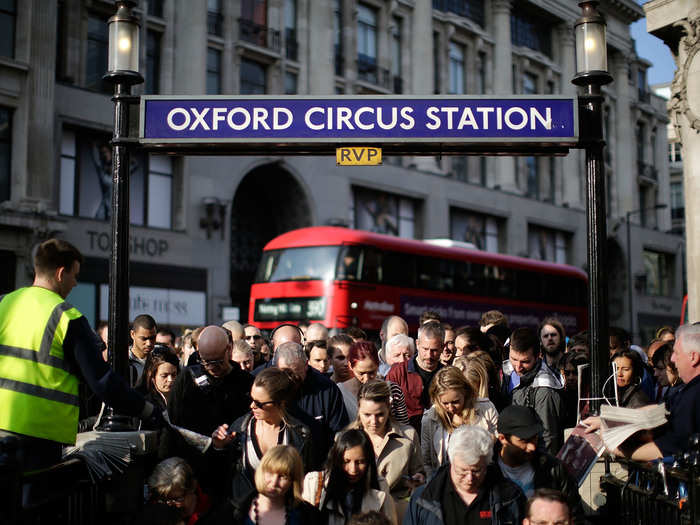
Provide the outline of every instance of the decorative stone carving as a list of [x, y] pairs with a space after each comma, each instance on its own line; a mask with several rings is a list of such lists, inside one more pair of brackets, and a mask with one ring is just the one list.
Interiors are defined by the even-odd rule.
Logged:
[[[673, 123], [678, 132], [681, 125], [679, 121], [680, 115], [685, 116], [691, 129], [700, 132], [700, 102], [697, 96], [689, 98], [688, 93], [700, 94], [700, 45], [700, 18], [675, 22], [673, 26], [683, 28], [685, 34], [679, 42], [679, 56], [675, 57], [680, 66], [675, 72], [672, 84], [672, 95], [668, 106], [673, 115]], [[685, 60], [679, 60], [681, 54], [685, 54]]]

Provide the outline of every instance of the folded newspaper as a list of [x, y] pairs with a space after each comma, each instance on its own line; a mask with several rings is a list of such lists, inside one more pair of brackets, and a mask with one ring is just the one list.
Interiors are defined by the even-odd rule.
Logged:
[[63, 458], [67, 459], [75, 457], [83, 460], [93, 483], [125, 471], [131, 461], [131, 448], [129, 440], [120, 433], [96, 432], [78, 433], [75, 446], [65, 446], [63, 452]]
[[601, 426], [601, 436], [606, 448], [610, 451], [614, 450], [636, 432], [656, 428], [667, 422], [665, 405], [661, 404], [639, 409], [624, 408], [608, 405], [602, 405], [600, 414]]

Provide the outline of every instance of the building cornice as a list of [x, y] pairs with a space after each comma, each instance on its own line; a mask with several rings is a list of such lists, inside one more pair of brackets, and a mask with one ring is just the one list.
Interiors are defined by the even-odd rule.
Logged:
[[635, 22], [645, 17], [644, 9], [634, 0], [605, 0], [601, 3], [606, 12], [614, 13], [619, 18], [628, 23]]

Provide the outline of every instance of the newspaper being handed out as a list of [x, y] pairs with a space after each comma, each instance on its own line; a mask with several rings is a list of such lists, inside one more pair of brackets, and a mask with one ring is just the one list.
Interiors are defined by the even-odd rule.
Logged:
[[212, 444], [212, 438], [210, 437], [173, 424], [169, 420], [168, 412], [164, 410], [163, 416], [169, 427], [181, 435], [187, 444], [194, 447], [201, 453], [205, 453]]
[[601, 422], [601, 436], [606, 448], [611, 451], [616, 450], [621, 444], [638, 431], [652, 429], [667, 423], [666, 410], [663, 404], [634, 409], [612, 406], [603, 404], [601, 408], [600, 418]]

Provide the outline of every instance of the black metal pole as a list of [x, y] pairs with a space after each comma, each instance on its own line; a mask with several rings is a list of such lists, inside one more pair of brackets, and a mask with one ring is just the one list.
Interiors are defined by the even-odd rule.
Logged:
[[[608, 376], [609, 346], [608, 323], [608, 297], [606, 264], [607, 260], [607, 235], [604, 161], [603, 150], [605, 143], [603, 136], [603, 99], [600, 86], [588, 85], [586, 94], [579, 97], [579, 119], [581, 130], [581, 141], [585, 148], [586, 164], [586, 191], [587, 237], [589, 280], [589, 298], [588, 305], [592, 372], [591, 397], [601, 397], [603, 384]], [[600, 406], [600, 400], [593, 400], [590, 408], [597, 413]]]
[[[128, 351], [129, 345], [129, 228], [130, 224], [129, 203], [129, 184], [130, 162], [129, 127], [130, 83], [115, 82], [114, 109], [114, 126], [112, 142], [112, 168], [111, 237], [112, 241], [109, 276], [109, 321], [108, 343], [110, 364], [117, 374], [128, 381], [129, 375]], [[135, 430], [129, 417], [119, 415], [108, 406], [98, 430], [113, 431]]]

